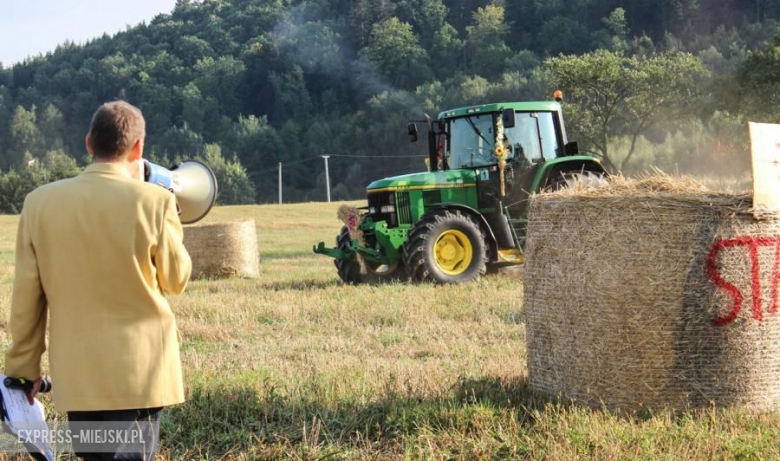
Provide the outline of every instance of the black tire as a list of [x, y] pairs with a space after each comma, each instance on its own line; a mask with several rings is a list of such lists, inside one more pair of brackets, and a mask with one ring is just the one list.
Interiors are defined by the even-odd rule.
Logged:
[[[432, 282], [438, 284], [454, 284], [477, 280], [486, 273], [487, 259], [487, 248], [485, 231], [470, 217], [457, 210], [438, 210], [427, 214], [418, 222], [414, 225], [403, 247], [403, 261], [412, 280], [416, 282]], [[467, 267], [457, 266], [458, 274], [447, 273], [444, 268], [437, 263], [435, 255], [437, 241], [448, 231], [459, 231], [461, 235], [467, 238], [472, 250], [470, 261], [462, 261]]]
[[[401, 261], [392, 266], [375, 265], [365, 261], [365, 271], [362, 267], [356, 256], [349, 260], [333, 260], [339, 276], [343, 282], [352, 285], [367, 283], [374, 284], [389, 283], [395, 281], [404, 281], [409, 278]], [[348, 229], [345, 225], [336, 239], [337, 249], [344, 251], [350, 247], [352, 240]]]
[[[353, 285], [362, 283], [361, 267], [355, 256], [351, 259], [347, 260], [335, 259], [334, 262], [339, 276], [344, 283]], [[351, 237], [348, 229], [345, 225], [341, 230], [340, 234], [336, 238], [336, 245], [338, 249], [343, 251], [349, 247], [351, 243]]]
[[569, 189], [579, 187], [601, 187], [607, 185], [607, 180], [604, 173], [584, 170], [586, 171], [572, 171], [562, 172], [557, 176], [550, 179], [545, 190], [552, 192], [564, 189]]

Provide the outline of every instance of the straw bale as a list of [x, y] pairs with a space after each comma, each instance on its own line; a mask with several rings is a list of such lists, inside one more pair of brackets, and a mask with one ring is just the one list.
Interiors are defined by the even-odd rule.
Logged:
[[192, 278], [259, 277], [259, 263], [256, 227], [254, 219], [236, 222], [203, 224], [184, 227], [184, 244], [191, 256], [193, 265]]
[[366, 245], [363, 231], [359, 228], [363, 220], [363, 216], [358, 212], [357, 208], [345, 205], [341, 205], [337, 212], [337, 216], [340, 221], [342, 221], [349, 231], [351, 239], [358, 242], [362, 246]]
[[[713, 194], [693, 181], [657, 175], [634, 180], [617, 177], [601, 189], [579, 189], [535, 196], [530, 204], [525, 273], [525, 297], [529, 384], [537, 391], [592, 406], [633, 411], [645, 408], [681, 408], [738, 405], [760, 410], [780, 409], [780, 314], [775, 314], [780, 251], [780, 219], [776, 214], [754, 212], [750, 195]], [[742, 297], [738, 315], [730, 321], [737, 297]]]

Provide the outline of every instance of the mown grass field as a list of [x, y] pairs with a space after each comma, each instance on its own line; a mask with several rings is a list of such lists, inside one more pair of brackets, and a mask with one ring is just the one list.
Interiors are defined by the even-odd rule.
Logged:
[[[182, 353], [188, 403], [167, 410], [163, 422], [162, 459], [507, 459], [518, 458], [549, 459], [780, 459], [780, 415], [712, 409], [676, 414], [665, 412], [629, 416], [569, 406], [533, 394], [526, 385], [523, 289], [521, 278], [493, 274], [476, 283], [449, 287], [393, 285], [352, 287], [340, 284], [330, 259], [312, 254], [311, 246], [321, 240], [331, 243], [341, 224], [334, 218], [338, 204], [277, 205], [215, 208], [207, 221], [253, 218], [257, 221], [262, 272], [258, 280], [193, 281], [183, 296], [170, 298], [183, 336]], [[0, 321], [6, 326], [13, 275], [13, 246], [17, 217], [0, 216]], [[10, 341], [3, 327], [0, 338], [5, 346]], [[52, 413], [49, 397], [43, 398]]]

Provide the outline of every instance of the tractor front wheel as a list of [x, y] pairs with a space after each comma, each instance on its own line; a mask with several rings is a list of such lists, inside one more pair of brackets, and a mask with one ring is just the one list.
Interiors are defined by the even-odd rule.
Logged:
[[[408, 277], [401, 261], [388, 265], [373, 263], [366, 261], [363, 268], [356, 254], [351, 259], [345, 260], [335, 259], [334, 263], [337, 269], [339, 276], [344, 283], [353, 285], [365, 283], [375, 284], [406, 280]], [[349, 251], [352, 240], [348, 229], [345, 225], [336, 239], [337, 248], [342, 251]]]
[[[362, 282], [361, 271], [360, 265], [355, 256], [352, 258], [347, 260], [335, 259], [334, 263], [337, 269], [338, 274], [344, 283], [351, 284], [358, 284]], [[337, 249], [345, 252], [349, 247], [351, 243], [351, 238], [348, 229], [345, 225], [336, 239]]]
[[459, 211], [439, 210], [425, 215], [412, 229], [406, 242], [403, 247], [403, 255], [404, 263], [412, 279], [417, 282], [431, 282], [439, 284], [452, 284], [478, 280], [486, 271], [487, 257], [485, 233], [473, 219]]

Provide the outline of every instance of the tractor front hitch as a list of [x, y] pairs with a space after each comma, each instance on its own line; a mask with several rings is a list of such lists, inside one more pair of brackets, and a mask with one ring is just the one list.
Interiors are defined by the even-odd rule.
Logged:
[[349, 251], [344, 251], [337, 248], [327, 248], [324, 242], [320, 242], [318, 245], [313, 247], [313, 253], [320, 254], [340, 260], [349, 260], [353, 258], [355, 254], [360, 253], [366, 260], [383, 264], [388, 264], [379, 251], [369, 248], [364, 248], [355, 242], [351, 242], [348, 248]]
[[336, 248], [327, 248], [324, 242], [320, 242], [318, 245], [313, 247], [313, 252], [317, 254], [321, 254], [340, 260], [346, 260], [351, 258], [354, 253], [352, 252], [347, 252], [340, 250]]

